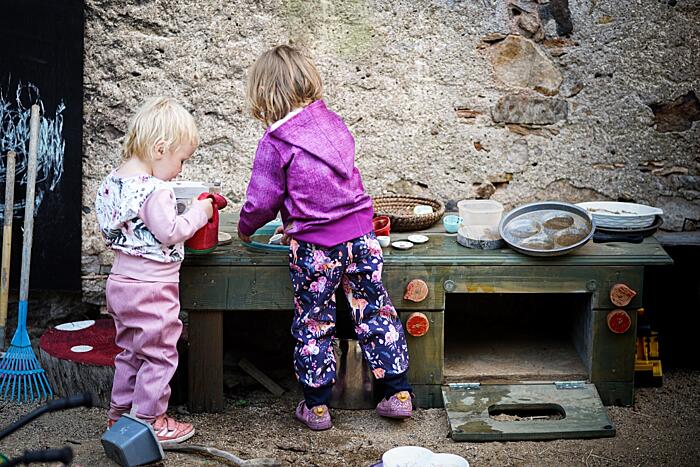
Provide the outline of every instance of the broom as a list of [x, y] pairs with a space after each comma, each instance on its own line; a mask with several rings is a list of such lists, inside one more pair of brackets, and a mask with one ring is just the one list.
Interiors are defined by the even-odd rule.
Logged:
[[52, 398], [53, 394], [45, 373], [41, 367], [33, 351], [26, 326], [30, 267], [33, 227], [33, 222], [39, 129], [39, 105], [32, 105], [31, 110], [29, 151], [28, 158], [22, 257], [18, 319], [18, 325], [10, 346], [0, 362], [0, 391], [4, 400], [8, 398], [21, 402]]

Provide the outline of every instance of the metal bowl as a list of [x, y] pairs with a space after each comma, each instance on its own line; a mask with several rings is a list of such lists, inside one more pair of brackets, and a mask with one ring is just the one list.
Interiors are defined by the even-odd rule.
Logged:
[[[499, 226], [499, 232], [504, 241], [512, 248], [521, 253], [531, 256], [546, 257], [563, 255], [580, 247], [589, 241], [592, 237], [595, 230], [595, 223], [589, 212], [585, 209], [570, 203], [558, 202], [536, 202], [517, 207], [504, 216]], [[548, 211], [550, 210], [559, 211], [573, 215], [580, 218], [587, 233], [583, 239], [571, 245], [548, 249], [535, 249], [519, 245], [511, 240], [511, 236], [506, 234], [506, 229], [508, 224], [526, 214], [538, 211]]]

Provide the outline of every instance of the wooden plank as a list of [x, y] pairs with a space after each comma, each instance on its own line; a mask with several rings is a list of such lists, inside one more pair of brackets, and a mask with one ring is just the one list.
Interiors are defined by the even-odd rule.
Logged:
[[[465, 388], [443, 387], [443, 396], [451, 431], [451, 437], [456, 441], [489, 441], [534, 440], [610, 437], [615, 435], [615, 429], [605, 410], [594, 385], [585, 383], [581, 388], [571, 389], [559, 389], [553, 383], [547, 384], [483, 385], [478, 388]], [[499, 418], [497, 411], [509, 411], [525, 415], [539, 411], [552, 415], [559, 415], [553, 419], [528, 421]]]
[[246, 358], [241, 358], [238, 363], [238, 366], [251, 376], [273, 394], [278, 397], [282, 395], [285, 391], [283, 388], [261, 371]]
[[[672, 264], [672, 261], [655, 238], [649, 236], [641, 244], [619, 243], [596, 244], [591, 242], [565, 256], [538, 258], [526, 256], [507, 248], [490, 251], [467, 249], [456, 243], [456, 237], [452, 234], [427, 231], [430, 242], [402, 252], [391, 248], [384, 249], [385, 262], [387, 266], [394, 264], [412, 264], [435, 265], [443, 264], [468, 265], [600, 265], [647, 265]], [[214, 253], [207, 255], [189, 255], [185, 261], [185, 265], [287, 265], [287, 252], [267, 252], [245, 248], [236, 238], [236, 230], [237, 214], [222, 214], [220, 227], [222, 231], [230, 233], [234, 236], [234, 240], [230, 245], [219, 247]], [[392, 235], [392, 240], [403, 239], [412, 233], [398, 233]]]
[[225, 309], [227, 304], [229, 276], [233, 271], [229, 268], [195, 267], [182, 267], [180, 275], [180, 301], [182, 309], [197, 310], [204, 310]]
[[216, 310], [199, 310], [189, 312], [189, 373], [188, 378], [189, 410], [193, 412], [222, 412], [224, 408], [223, 385], [223, 312]]
[[414, 404], [418, 407], [423, 409], [436, 408], [444, 408], [441, 385], [436, 384], [432, 385], [418, 384], [411, 384], [414, 392]]
[[634, 405], [634, 382], [630, 381], [625, 382], [596, 382], [595, 384], [603, 404], [607, 406], [611, 405], [618, 406], [630, 406]]
[[629, 330], [622, 334], [615, 334], [608, 327], [606, 318], [609, 310], [593, 310], [592, 327], [591, 358], [591, 381], [597, 384], [615, 382], [633, 382], [634, 374], [634, 365], [636, 346], [636, 331], [637, 313], [635, 309], [626, 309], [632, 320], [632, 324]]
[[[383, 282], [395, 308], [400, 309], [431, 310], [443, 310], [445, 306], [445, 292], [440, 279], [442, 276], [442, 271], [435, 267], [425, 267], [418, 264], [413, 267], [385, 267], [383, 273]], [[410, 282], [415, 279], [419, 279], [424, 281], [428, 287], [428, 296], [422, 301], [417, 303], [404, 298], [406, 288]]]
[[[423, 311], [430, 323], [429, 331], [423, 336], [415, 337], [405, 333], [409, 352], [409, 367], [408, 376], [410, 384], [441, 384], [443, 379], [444, 355], [444, 311]], [[403, 324], [413, 311], [407, 312], [399, 312]]]
[[451, 267], [436, 268], [432, 279], [434, 288], [439, 289], [438, 283], [442, 281], [442, 288], [451, 293], [521, 293], [557, 294], [562, 293], [590, 294], [593, 307], [599, 308], [615, 308], [609, 297], [609, 290], [615, 283], [623, 282], [639, 292], [629, 306], [641, 306], [641, 293], [643, 281], [643, 269], [639, 267], [611, 267], [591, 268], [560, 266], [540, 267], [531, 266], [527, 267], [494, 266], [488, 267], [479, 266], [466, 267]]

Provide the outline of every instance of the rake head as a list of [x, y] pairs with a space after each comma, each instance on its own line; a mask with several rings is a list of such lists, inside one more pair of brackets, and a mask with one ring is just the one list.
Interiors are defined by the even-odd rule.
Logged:
[[0, 362], [0, 392], [3, 400], [13, 400], [21, 403], [37, 400], [47, 400], [53, 398], [53, 394], [44, 370], [40, 365], [30, 345], [20, 346], [11, 345]]

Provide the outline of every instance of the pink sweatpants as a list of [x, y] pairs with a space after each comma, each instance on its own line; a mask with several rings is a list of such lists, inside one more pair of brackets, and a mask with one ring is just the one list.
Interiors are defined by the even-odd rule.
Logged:
[[115, 372], [111, 396], [110, 418], [115, 420], [135, 407], [137, 417], [147, 421], [151, 421], [166, 412], [171, 391], [169, 383], [178, 365], [178, 356], [176, 345], [182, 330], [182, 323], [179, 319], [179, 283], [167, 283], [141, 282], [122, 276], [110, 275], [106, 288], [107, 307], [115, 322], [116, 330], [115, 343], [124, 350], [115, 357]]

